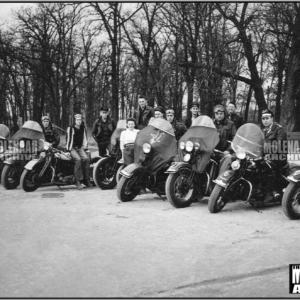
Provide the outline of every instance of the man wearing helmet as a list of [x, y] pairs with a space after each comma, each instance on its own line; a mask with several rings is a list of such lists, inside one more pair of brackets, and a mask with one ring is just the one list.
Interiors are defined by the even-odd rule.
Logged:
[[46, 141], [51, 144], [56, 149], [60, 142], [60, 135], [58, 129], [54, 126], [52, 125], [50, 117], [46, 116], [43, 116], [41, 120], [42, 124], [42, 129], [43, 129]]
[[183, 124], [179, 122], [175, 119], [175, 112], [173, 108], [168, 108], [166, 112], [166, 115], [167, 119], [171, 124], [174, 130], [175, 134], [176, 141], [178, 141], [184, 134], [187, 130], [187, 129], [184, 124]]

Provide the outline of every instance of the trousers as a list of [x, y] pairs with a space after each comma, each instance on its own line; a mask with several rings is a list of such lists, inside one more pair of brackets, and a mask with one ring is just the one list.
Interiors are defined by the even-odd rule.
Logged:
[[76, 181], [79, 181], [85, 179], [89, 180], [90, 178], [90, 160], [88, 156], [82, 147], [79, 148], [75, 147], [76, 148], [72, 148], [70, 154], [73, 159], [75, 162], [74, 170], [74, 174]]

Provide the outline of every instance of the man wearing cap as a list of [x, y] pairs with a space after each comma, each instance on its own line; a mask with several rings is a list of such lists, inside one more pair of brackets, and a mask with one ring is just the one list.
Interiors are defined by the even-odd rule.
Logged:
[[237, 114], [236, 113], [236, 107], [234, 103], [232, 102], [231, 101], [228, 105], [228, 119], [234, 122], [237, 131], [244, 123], [243, 118]]
[[185, 124], [186, 128], [190, 128], [194, 119], [195, 119], [200, 115], [199, 104], [197, 102], [193, 102], [191, 106], [190, 105], [190, 110], [192, 115], [186, 119]]
[[96, 141], [98, 145], [99, 152], [99, 156], [103, 157], [106, 154], [108, 145], [109, 145], [111, 136], [116, 128], [116, 124], [115, 122], [108, 114], [109, 111], [107, 107], [101, 107], [100, 110], [100, 115], [99, 119], [97, 119], [93, 125], [92, 131], [92, 135], [93, 137]]
[[184, 124], [183, 124], [175, 119], [175, 112], [173, 108], [168, 108], [166, 112], [166, 115], [167, 119], [171, 124], [174, 130], [175, 134], [176, 141], [178, 141], [184, 134], [187, 130], [187, 129]]
[[154, 117], [157, 118], [165, 118], [165, 111], [163, 107], [162, 106], [158, 106], [154, 108]]
[[214, 123], [216, 127], [219, 134], [220, 141], [219, 142], [215, 148], [216, 149], [221, 151], [224, 152], [224, 156], [220, 162], [220, 169], [219, 174], [222, 174], [228, 167], [231, 162], [232, 158], [230, 153], [232, 152], [231, 148], [231, 144], [227, 141], [232, 141], [236, 133], [236, 129], [234, 123], [226, 118], [225, 109], [223, 105], [219, 104], [214, 107]]
[[74, 174], [76, 182], [77, 189], [81, 190], [83, 188], [80, 181], [85, 180], [86, 186], [91, 187], [90, 178], [90, 161], [88, 156], [85, 151], [88, 150], [88, 146], [87, 133], [83, 120], [82, 115], [76, 113], [75, 118], [75, 123], [67, 129], [67, 141], [66, 150], [70, 152], [71, 157], [75, 160], [74, 170]]
[[52, 125], [50, 117], [46, 116], [43, 116], [41, 119], [42, 123], [42, 127], [45, 137], [46, 141], [51, 144], [56, 149], [60, 142], [60, 135], [58, 129], [54, 126]]
[[[281, 185], [276, 181], [281, 172], [284, 167], [288, 165], [287, 158], [287, 152], [282, 151], [286, 148], [283, 146], [283, 141], [287, 141], [287, 133], [283, 127], [274, 121], [274, 115], [272, 111], [268, 109], [264, 109], [261, 114], [262, 125], [262, 130], [264, 134], [265, 140], [265, 151], [268, 155], [268, 150], [273, 154], [278, 154], [278, 159], [274, 159], [270, 158], [270, 161], [275, 164], [276, 168], [271, 176], [273, 176], [273, 180], [269, 180], [270, 185], [273, 189], [275, 198], [280, 196], [281, 191], [276, 188]], [[282, 144], [276, 148], [275, 141]], [[277, 150], [280, 150], [280, 153], [276, 153]]]
[[147, 126], [151, 117], [154, 117], [154, 112], [153, 108], [147, 105], [147, 101], [145, 97], [141, 95], [138, 100], [139, 105], [138, 109], [134, 112], [134, 116], [133, 116], [137, 121], [138, 129], [140, 129], [140, 130]]

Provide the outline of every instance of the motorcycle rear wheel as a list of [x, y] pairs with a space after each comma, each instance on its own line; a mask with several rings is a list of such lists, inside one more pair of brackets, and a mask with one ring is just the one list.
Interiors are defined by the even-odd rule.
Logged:
[[187, 181], [191, 174], [191, 170], [181, 170], [181, 172], [172, 173], [168, 176], [165, 187], [166, 195], [168, 200], [171, 204], [173, 206], [176, 208], [184, 208], [189, 206], [193, 203], [194, 189], [195, 188], [190, 188], [190, 187]]
[[93, 180], [94, 182], [99, 188], [104, 190], [109, 189], [113, 189], [117, 185], [116, 176], [117, 171], [113, 169], [114, 164], [116, 159], [109, 157], [102, 159], [97, 162], [93, 169]]
[[38, 178], [39, 172], [42, 170], [36, 166], [34, 166], [32, 170], [30, 170], [24, 169], [24, 170], [21, 176], [20, 184], [22, 189], [26, 192], [32, 192], [39, 188], [41, 186], [41, 182]]
[[284, 193], [282, 201], [282, 207], [285, 214], [288, 218], [293, 219], [300, 219], [300, 185], [296, 183], [289, 183]]
[[20, 178], [19, 174], [16, 169], [18, 167], [14, 165], [5, 165], [2, 172], [1, 177], [1, 181], [4, 188], [8, 190], [15, 189], [20, 183]]
[[120, 180], [117, 185], [117, 195], [119, 199], [123, 202], [127, 202], [131, 201], [139, 194], [142, 187], [139, 183], [140, 177], [138, 172], [136, 172], [129, 178], [122, 176]]
[[224, 199], [224, 187], [220, 186], [221, 185], [216, 184], [210, 196], [208, 203], [208, 208], [211, 213], [217, 213], [221, 211], [227, 203], [228, 201], [228, 199]]

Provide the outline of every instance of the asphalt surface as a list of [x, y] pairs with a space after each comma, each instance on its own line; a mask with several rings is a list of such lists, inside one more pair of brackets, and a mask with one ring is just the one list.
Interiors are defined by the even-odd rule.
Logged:
[[85, 297], [146, 297], [195, 297], [199, 298], [216, 297], [272, 297], [286, 298], [299, 296], [289, 294], [289, 264], [300, 263], [300, 244], [299, 239], [300, 221], [291, 221], [284, 214], [280, 206], [271, 206], [256, 210], [242, 202], [231, 202], [218, 214], [210, 214], [204, 201], [193, 203], [189, 208], [176, 209], [155, 194], [140, 195], [133, 202], [123, 203], [117, 199], [116, 190], [104, 191], [94, 187], [77, 191], [75, 186], [62, 187], [44, 187], [32, 193], [25, 193], [20, 188], [10, 191], [5, 190], [0, 184], [0, 229], [0, 297], [70, 297], [74, 298]]

